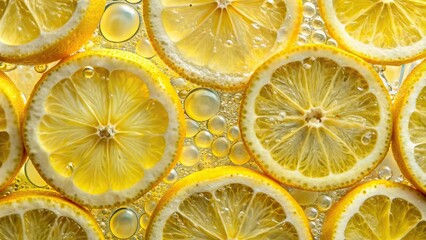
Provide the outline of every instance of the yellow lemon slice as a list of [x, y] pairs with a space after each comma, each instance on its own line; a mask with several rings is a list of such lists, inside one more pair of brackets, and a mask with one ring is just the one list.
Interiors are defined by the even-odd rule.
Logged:
[[399, 239], [403, 240], [426, 239], [426, 198], [413, 189], [405, 185], [381, 180], [375, 180], [359, 186], [352, 190], [333, 206], [331, 210], [327, 213], [323, 227], [323, 235], [324, 239], [336, 240], [345, 239], [361, 239], [382, 240]]
[[394, 104], [394, 131], [392, 149], [398, 164], [406, 177], [420, 190], [426, 193], [426, 63], [425, 61], [414, 69], [403, 83], [396, 96]]
[[382, 64], [397, 65], [415, 60], [426, 56], [426, 2], [418, 0], [360, 0], [349, 2], [346, 0], [320, 0], [318, 2], [322, 16], [330, 33], [338, 42], [342, 46], [347, 50], [359, 56], [372, 63]]
[[235, 90], [242, 89], [247, 82], [251, 73], [266, 59], [272, 54], [292, 45], [296, 40], [299, 26], [302, 18], [301, 0], [279, 0], [275, 1], [253, 0], [248, 1], [230, 0], [169, 0], [163, 1], [149, 0], [144, 2], [144, 19], [149, 37], [162, 60], [173, 69], [189, 80], [198, 84], [226, 90]]
[[0, 2], [0, 61], [27, 64], [35, 64], [46, 63], [61, 59], [78, 50], [92, 35], [101, 17], [106, 0], [44, 0], [32, 1], [10, 0]]
[[0, 199], [0, 239], [79, 239], [83, 240], [96, 239], [104, 239], [101, 230], [97, 225], [96, 220], [92, 217], [88, 211], [54, 193], [46, 191], [36, 191], [35, 190], [18, 192], [14, 193], [7, 197]]
[[24, 105], [23, 95], [21, 93], [9, 78], [4, 73], [0, 71], [0, 190], [8, 186], [12, 181], [25, 161], [26, 157], [24, 153], [24, 148], [21, 135], [21, 125], [23, 117]]
[[170, 171], [180, 154], [184, 137], [184, 116], [176, 93], [169, 83], [167, 77], [148, 61], [134, 54], [117, 50], [102, 50], [77, 54], [63, 61], [42, 76], [29, 99], [23, 129], [25, 146], [35, 166], [46, 181], [54, 188], [69, 198], [81, 204], [93, 207], [100, 207], [120, 204], [134, 200], [149, 190]]
[[161, 239], [208, 239], [212, 240], [229, 239], [243, 239], [247, 240], [264, 239], [302, 239], [307, 240], [311, 239], [308, 222], [301, 208], [288, 192], [275, 182], [254, 171], [240, 167], [220, 167], [194, 173], [176, 183], [163, 197], [158, 204], [151, 218], [146, 235], [148, 240]]
[[241, 107], [240, 124], [243, 139], [249, 151], [258, 163], [269, 175], [283, 183], [302, 189], [321, 191], [340, 188], [353, 184], [374, 169], [386, 155], [390, 143], [392, 123], [390, 98], [381, 80], [369, 64], [350, 54], [337, 49], [323, 45], [309, 45], [278, 54], [267, 61], [254, 73], [247, 87]]

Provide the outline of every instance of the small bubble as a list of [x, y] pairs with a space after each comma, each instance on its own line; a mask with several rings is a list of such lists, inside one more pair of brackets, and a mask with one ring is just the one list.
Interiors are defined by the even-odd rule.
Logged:
[[94, 76], [95, 72], [94, 68], [90, 66], [87, 66], [83, 68], [83, 76], [88, 79], [92, 78]]
[[319, 213], [317, 209], [313, 207], [308, 207], [305, 209], [305, 213], [309, 221], [310, 220], [314, 220], [318, 217]]
[[171, 85], [175, 87], [176, 88], [182, 88], [186, 86], [186, 82], [184, 78], [178, 77], [174, 77], [170, 79], [170, 81]]
[[120, 238], [129, 238], [133, 236], [136, 232], [138, 227], [138, 219], [136, 214], [132, 209], [126, 208], [121, 208], [114, 212], [109, 222], [109, 224], [111, 232], [115, 237]]
[[246, 163], [250, 160], [250, 156], [247, 151], [243, 143], [244, 142], [236, 142], [231, 148], [230, 152], [229, 157], [232, 162], [237, 165], [242, 165]]
[[144, 209], [145, 211], [148, 215], [152, 215], [152, 214], [154, 211], [157, 205], [157, 202], [153, 200], [147, 200], [144, 205]]
[[326, 195], [323, 195], [319, 196], [316, 202], [317, 202], [318, 209], [321, 211], [325, 211], [329, 210], [332, 205], [333, 201], [332, 198]]
[[387, 166], [384, 166], [380, 168], [378, 172], [378, 175], [380, 179], [390, 180], [391, 179], [393, 175], [392, 170], [391, 168]]
[[368, 132], [364, 134], [361, 138], [361, 140], [362, 144], [367, 145], [370, 143], [372, 138], [374, 134], [374, 132], [370, 131], [368, 131]]
[[224, 44], [225, 47], [231, 47], [233, 45], [233, 41], [231, 40], [226, 40]]
[[227, 125], [226, 118], [220, 115], [214, 117], [209, 120], [207, 126], [210, 132], [216, 135], [219, 135], [223, 133], [226, 129]]
[[208, 153], [206, 154], [204, 154], [203, 157], [203, 161], [208, 163], [212, 162], [214, 158], [212, 154]]
[[302, 67], [303, 65], [303, 68], [307, 69], [311, 69], [312, 67], [312, 65], [308, 63], [303, 63]]
[[209, 131], [203, 130], [202, 130], [195, 136], [194, 141], [194, 142], [198, 147], [203, 148], [209, 148], [211, 145], [213, 141], [213, 136]]
[[304, 36], [303, 35], [299, 35], [298, 37], [297, 44], [300, 45], [305, 45], [307, 42], [307, 38]]
[[217, 157], [223, 157], [227, 155], [230, 149], [230, 142], [224, 137], [218, 137], [212, 144], [212, 153]]
[[315, 17], [314, 17], [311, 24], [313, 28], [318, 29], [323, 29], [324, 27], [324, 21], [320, 18], [322, 17], [317, 16]]
[[9, 72], [14, 70], [18, 67], [17, 66], [16, 64], [12, 64], [3, 62], [0, 62], [0, 71], [7, 72]]
[[34, 66], [34, 70], [39, 73], [42, 73], [46, 71], [48, 67], [46, 64], [41, 64], [43, 65], [38, 65]]
[[140, 225], [143, 229], [147, 229], [146, 228], [148, 225], [150, 217], [148, 214], [145, 213], [141, 215], [140, 218], [139, 223], [140, 221]]
[[229, 128], [227, 134], [229, 140], [234, 141], [238, 140], [240, 137], [240, 130], [238, 126], [233, 126]]
[[145, 39], [140, 39], [136, 46], [136, 53], [137, 53], [143, 57], [149, 59], [155, 56], [156, 54], [156, 53], [148, 39], [147, 39], [143, 38]]
[[178, 179], [179, 178], [178, 174], [175, 169], [172, 169], [168, 175], [163, 179], [164, 182], [170, 184], [175, 183]]
[[180, 157], [180, 163], [185, 166], [192, 166], [196, 164], [199, 160], [199, 151], [197, 147], [191, 144], [188, 144], [183, 147], [181, 156]]
[[313, 34], [312, 33], [312, 38], [313, 42], [318, 44], [321, 43], [325, 43], [327, 38], [326, 34], [321, 30], [315, 30]]
[[305, 36], [309, 36], [311, 34], [312, 30], [311, 26], [309, 24], [305, 23], [304, 22], [301, 26], [301, 34]]
[[328, 45], [335, 47], [337, 47], [338, 44], [337, 44], [336, 40], [332, 39], [333, 38], [329, 38], [326, 43]]
[[303, 15], [304, 17], [309, 18], [313, 17], [316, 13], [316, 8], [314, 4], [310, 2], [307, 2], [303, 4]]
[[182, 99], [186, 98], [188, 94], [188, 91], [186, 90], [181, 90], [178, 92], [178, 96]]
[[186, 112], [188, 116], [195, 120], [200, 121], [204, 121], [209, 119], [215, 116], [219, 112], [220, 106], [220, 98], [218, 94], [214, 91], [209, 89], [203, 88], [199, 88], [190, 92], [186, 98], [184, 103]]
[[190, 138], [196, 135], [199, 131], [199, 129], [200, 127], [198, 122], [191, 119], [186, 119], [186, 137], [189, 138]]
[[66, 169], [67, 176], [71, 176], [73, 174], [75, 167], [73, 163], [71, 162], [67, 164]]

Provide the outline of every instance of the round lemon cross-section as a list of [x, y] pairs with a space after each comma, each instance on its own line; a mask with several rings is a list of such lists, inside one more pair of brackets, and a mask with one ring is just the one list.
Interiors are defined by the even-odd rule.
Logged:
[[92, 207], [99, 207], [119, 204], [133, 200], [149, 190], [166, 176], [176, 162], [181, 150], [183, 138], [183, 111], [178, 104], [178, 98], [170, 85], [166, 82], [167, 78], [149, 62], [133, 54], [111, 50], [104, 50], [78, 54], [62, 62], [44, 75], [34, 91], [29, 101], [24, 124], [25, 144], [30, 157], [45, 180], [54, 188], [78, 203]]

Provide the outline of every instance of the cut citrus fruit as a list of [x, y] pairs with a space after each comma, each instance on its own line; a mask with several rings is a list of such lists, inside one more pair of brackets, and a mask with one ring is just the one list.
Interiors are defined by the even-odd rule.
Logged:
[[0, 190], [8, 186], [12, 181], [25, 161], [26, 156], [24, 153], [24, 149], [21, 136], [21, 126], [24, 108], [24, 103], [23, 96], [13, 83], [4, 73], [0, 71]]
[[248, 1], [234, 0], [168, 0], [164, 1], [150, 0], [144, 2], [144, 17], [148, 34], [156, 50], [163, 61], [180, 74], [195, 83], [225, 90], [233, 90], [242, 89], [247, 82], [251, 73], [266, 59], [273, 54], [291, 45], [295, 42], [302, 17], [301, 0], [279, 0], [275, 1], [253, 0]]
[[256, 172], [242, 167], [219, 167], [194, 173], [176, 183], [163, 197], [158, 204], [151, 218], [147, 231], [146, 238], [151, 240], [160, 239], [211, 239], [243, 239], [247, 240], [264, 239], [311, 239], [308, 222], [301, 208], [288, 192], [275, 182]]
[[345, 239], [360, 239], [382, 240], [399, 239], [403, 240], [426, 239], [426, 198], [413, 189], [405, 185], [381, 180], [374, 180], [359, 186], [352, 190], [333, 206], [326, 216], [323, 226], [323, 235], [324, 239], [336, 240]]
[[309, 45], [278, 54], [267, 61], [254, 73], [248, 85], [241, 105], [240, 124], [243, 138], [248, 150], [265, 172], [283, 183], [302, 189], [321, 191], [335, 189], [351, 185], [372, 171], [386, 155], [390, 143], [392, 124], [390, 98], [381, 80], [370, 65], [357, 57], [337, 49], [323, 45]]
[[117, 50], [101, 50], [81, 53], [64, 60], [44, 74], [36, 86], [29, 100], [23, 125], [24, 141], [29, 156], [45, 180], [54, 188], [69, 198], [81, 204], [93, 207], [99, 207], [120, 204], [136, 199], [167, 175], [176, 162], [182, 148], [184, 136], [184, 116], [176, 93], [169, 83], [167, 77], [150, 62], [134, 54]]
[[16, 192], [7, 197], [0, 199], [0, 239], [7, 239], [78, 239], [84, 240], [95, 239], [104, 239], [95, 219], [84, 209], [52, 192], [31, 190], [27, 191]]
[[394, 103], [394, 129], [392, 149], [399, 166], [406, 177], [421, 191], [426, 192], [426, 60], [411, 72], [398, 91]]
[[425, 22], [426, 8], [426, 2], [418, 0], [362, 0], [354, 1], [350, 3], [346, 0], [319, 0], [319, 5], [322, 16], [330, 33], [338, 42], [342, 47], [372, 63], [395, 65], [412, 61], [426, 56], [426, 26]]
[[46, 63], [61, 59], [78, 50], [92, 35], [97, 26], [102, 14], [106, 1], [102, 0], [57, 0], [53, 1], [49, 0], [31, 1], [11, 0], [0, 2], [0, 61], [28, 64], [35, 64]]

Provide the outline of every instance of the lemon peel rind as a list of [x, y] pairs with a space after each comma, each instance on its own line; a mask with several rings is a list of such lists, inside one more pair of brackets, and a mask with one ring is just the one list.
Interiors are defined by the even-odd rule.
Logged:
[[[137, 55], [119, 50], [99, 50], [80, 53], [63, 60], [43, 75], [35, 87], [28, 101], [25, 112], [23, 127], [24, 145], [35, 167], [46, 182], [56, 190], [72, 200], [82, 205], [94, 208], [99, 208], [125, 204], [135, 200], [154, 187], [171, 171], [177, 162], [183, 146], [185, 131], [184, 126], [179, 123], [184, 123], [184, 114], [177, 95], [168, 81], [167, 77], [150, 62]], [[100, 67], [106, 68], [110, 71], [124, 69], [142, 78], [150, 92], [150, 97], [161, 103], [170, 116], [167, 130], [164, 135], [166, 140], [166, 151], [153, 169], [144, 172], [144, 178], [128, 189], [120, 191], [110, 191], [100, 194], [91, 194], [83, 191], [73, 184], [72, 179], [58, 174], [49, 163], [49, 155], [38, 142], [37, 135], [37, 128], [44, 113], [44, 103], [50, 91], [59, 81], [68, 77], [85, 66]]]
[[419, 166], [414, 156], [414, 147], [409, 134], [409, 123], [411, 114], [416, 110], [416, 106], [417, 98], [421, 90], [426, 87], [426, 61], [423, 62], [414, 68], [404, 81], [401, 86], [396, 95], [393, 107], [394, 117], [395, 121], [394, 122], [392, 148], [393, 153], [401, 170], [406, 178], [417, 188], [421, 191], [426, 194], [426, 174]]
[[287, 215], [287, 222], [290, 222], [298, 230], [299, 239], [312, 239], [307, 218], [305, 216], [303, 210], [289, 193], [276, 182], [255, 171], [243, 167], [233, 166], [224, 166], [203, 170], [192, 174], [180, 180], [171, 187], [162, 197], [153, 213], [147, 229], [146, 235], [147, 239], [152, 240], [162, 239], [162, 228], [169, 217], [175, 212], [182, 201], [193, 194], [200, 192], [214, 192], [222, 186], [235, 183], [244, 185], [252, 188], [255, 192], [259, 192], [267, 194], [280, 203]]
[[[321, 15], [324, 18], [325, 24], [330, 34], [338, 43], [342, 47], [346, 50], [358, 56], [371, 63], [386, 65], [399, 65], [417, 60], [426, 57], [426, 36], [420, 41], [410, 46], [401, 47], [389, 49], [380, 48], [370, 44], [363, 43], [353, 38], [345, 31], [343, 26], [338, 19], [334, 9], [332, 0], [318, 0], [318, 4]], [[411, 54], [413, 48], [418, 50]]]
[[[390, 144], [392, 129], [391, 100], [387, 90], [383, 83], [370, 64], [364, 61], [360, 58], [336, 48], [324, 45], [305, 45], [288, 51], [279, 53], [272, 57], [257, 69], [253, 75], [243, 96], [240, 111], [240, 127], [242, 134], [242, 138], [247, 150], [262, 169], [267, 174], [278, 181], [289, 186], [312, 191], [328, 191], [343, 188], [352, 185], [374, 170], [377, 165], [383, 160], [387, 153]], [[268, 83], [273, 72], [280, 67], [288, 63], [311, 58], [312, 57], [322, 57], [331, 59], [342, 67], [349, 67], [358, 71], [365, 79], [369, 79], [369, 91], [374, 93], [378, 100], [382, 117], [376, 129], [378, 133], [377, 143], [368, 157], [357, 161], [356, 165], [349, 171], [342, 173], [320, 178], [312, 178], [304, 176], [297, 171], [286, 170], [274, 160], [268, 151], [264, 148], [254, 132], [254, 125], [255, 117], [254, 108], [255, 100], [263, 86]]]
[[[211, 70], [205, 67], [196, 65], [178, 55], [179, 51], [167, 35], [161, 23], [161, 13], [162, 5], [161, 1], [150, 0], [143, 3], [143, 16], [148, 36], [153, 47], [163, 62], [181, 76], [190, 81], [201, 86], [208, 87], [224, 91], [233, 92], [244, 89], [250, 77], [251, 73], [239, 74], [226, 74]], [[287, 16], [285, 21], [277, 31], [283, 35], [278, 39], [274, 48], [268, 56], [265, 56], [264, 60], [278, 52], [289, 48], [292, 44], [296, 42], [298, 36], [299, 28], [303, 18], [302, 13], [302, 0], [284, 0], [287, 8], [287, 13], [291, 13], [295, 15]], [[295, 21], [289, 26], [291, 21]], [[173, 50], [164, 50], [170, 48]], [[159, 30], [161, 34], [157, 33]], [[259, 65], [262, 63], [260, 60]]]
[[357, 212], [359, 208], [366, 199], [373, 196], [382, 195], [389, 197], [391, 199], [401, 198], [415, 205], [422, 214], [424, 219], [426, 215], [426, 198], [421, 194], [412, 188], [404, 184], [391, 182], [384, 180], [373, 180], [357, 186], [348, 193], [327, 212], [323, 226], [323, 237], [326, 239], [345, 239], [344, 233], [345, 228], [340, 226], [346, 226], [350, 218]]
[[12, 182], [22, 166], [25, 162], [26, 156], [21, 135], [21, 126], [23, 118], [24, 104], [24, 100], [21, 93], [10, 79], [2, 72], [0, 72], [0, 108], [4, 111], [7, 125], [6, 129], [1, 129], [9, 134], [10, 150], [8, 159], [0, 166], [0, 190], [5, 189]]
[[78, 0], [76, 10], [68, 22], [58, 29], [49, 33], [42, 33], [43, 42], [37, 41], [32, 41], [28, 43], [19, 45], [10, 45], [0, 42], [0, 61], [22, 64], [30, 64], [32, 65], [49, 63], [66, 57], [80, 49], [80, 47], [92, 37], [92, 34], [95, 30], [103, 13], [103, 9], [106, 3], [106, 0]]
[[64, 198], [55, 192], [47, 190], [36, 190], [23, 190], [15, 192], [8, 196], [0, 199], [0, 217], [12, 214], [22, 214], [27, 211], [44, 208], [46, 205], [50, 207], [46, 209], [53, 211], [56, 214], [70, 218], [77, 222], [84, 229], [87, 234], [88, 239], [104, 239], [101, 229], [98, 226], [96, 221], [89, 211]]

